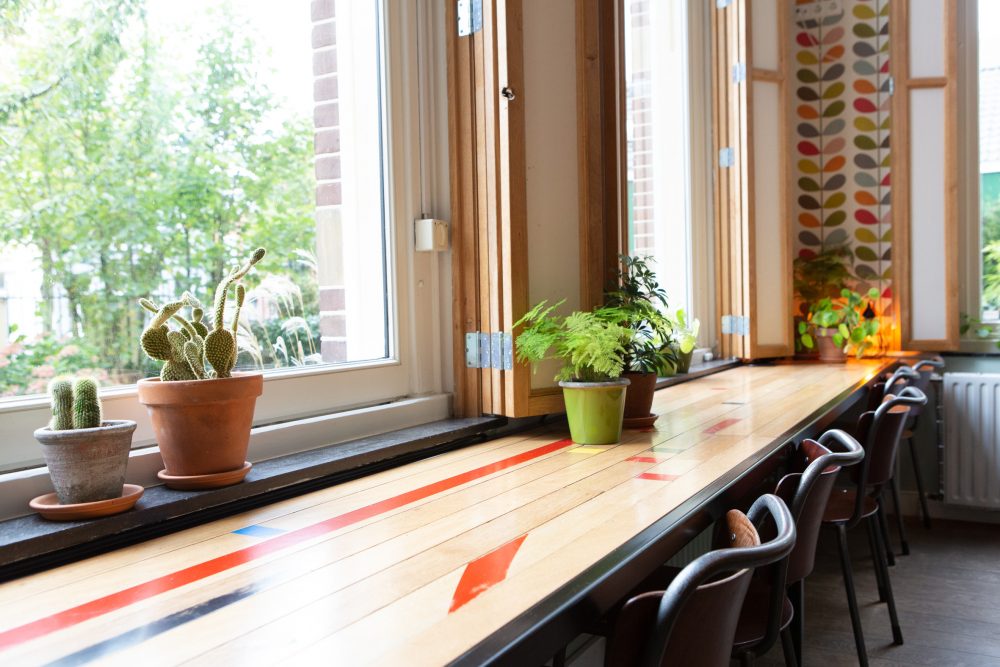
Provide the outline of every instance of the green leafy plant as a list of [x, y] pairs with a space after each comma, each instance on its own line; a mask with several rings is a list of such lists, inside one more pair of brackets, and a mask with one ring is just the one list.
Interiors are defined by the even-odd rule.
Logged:
[[[864, 317], [862, 313], [865, 297], [849, 289], [845, 288], [841, 290], [839, 298], [823, 297], [809, 306], [808, 319], [799, 322], [797, 327], [800, 341], [803, 347], [810, 350], [815, 347], [814, 333], [817, 328], [833, 330], [832, 338], [835, 345], [846, 353], [852, 348], [859, 359], [871, 345], [880, 328], [880, 323], [877, 317]], [[880, 296], [877, 288], [872, 288], [866, 293], [867, 299], [876, 299]]]
[[[960, 335], [964, 337], [969, 337], [970, 331], [973, 338], [981, 340], [989, 340], [994, 338], [998, 334], [998, 329], [997, 325], [982, 322], [980, 319], [970, 316], [966, 313], [960, 313]], [[1000, 350], [1000, 340], [996, 340], [995, 345]]]
[[74, 430], [100, 427], [102, 423], [102, 408], [98, 393], [97, 383], [92, 378], [78, 378], [73, 383], [64, 379], [53, 380], [49, 386], [52, 415], [52, 419], [49, 426], [50, 430]]
[[[161, 380], [168, 381], [194, 380], [230, 377], [236, 362], [238, 352], [236, 335], [241, 311], [247, 292], [240, 281], [266, 254], [265, 248], [258, 248], [246, 263], [234, 267], [215, 289], [212, 328], [203, 322], [204, 307], [193, 295], [186, 293], [178, 300], [159, 306], [148, 299], [140, 299], [140, 306], [156, 314], [139, 339], [142, 348], [150, 358], [165, 362], [160, 373]], [[226, 301], [231, 288], [235, 288], [236, 307], [232, 323], [229, 327], [225, 322]], [[191, 319], [183, 317], [180, 313], [185, 307], [191, 310]], [[170, 330], [169, 321], [178, 322], [179, 328]]]
[[683, 309], [678, 309], [673, 318], [673, 329], [677, 338], [677, 347], [681, 354], [688, 354], [695, 348], [700, 328], [700, 320], [696, 318], [689, 319]]
[[676, 363], [676, 354], [673, 347], [673, 330], [671, 320], [662, 313], [668, 306], [666, 292], [660, 287], [655, 273], [648, 265], [649, 258], [641, 256], [634, 257], [620, 255], [620, 266], [614, 288], [606, 292], [606, 306], [612, 310], [605, 311], [605, 316], [624, 317], [623, 323], [633, 331], [632, 339], [626, 344], [624, 361], [626, 370], [645, 373], [658, 371], [668, 363]]
[[598, 308], [593, 311], [577, 311], [563, 317], [554, 312], [564, 301], [551, 305], [542, 301], [526, 313], [514, 326], [525, 326], [516, 339], [517, 360], [535, 364], [546, 359], [559, 359], [564, 363], [555, 379], [562, 381], [597, 382], [609, 381], [620, 377], [625, 368], [626, 347], [633, 339], [633, 330], [627, 325], [628, 315], [624, 310], [613, 307]]
[[836, 298], [840, 293], [841, 288], [850, 277], [848, 265], [853, 257], [850, 247], [846, 245], [837, 245], [824, 248], [812, 257], [796, 257], [793, 263], [793, 284], [795, 292], [803, 302], [802, 316], [808, 315], [808, 305], [816, 302], [823, 298]]

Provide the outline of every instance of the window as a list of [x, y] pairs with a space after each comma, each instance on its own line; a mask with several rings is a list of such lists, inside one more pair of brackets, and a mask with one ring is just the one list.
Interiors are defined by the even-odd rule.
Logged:
[[980, 2], [978, 16], [979, 150], [980, 200], [980, 237], [982, 282], [979, 319], [985, 323], [1000, 323], [1000, 38], [1000, 6], [993, 2]]
[[[146, 294], [161, 302], [188, 290], [207, 301], [217, 279], [256, 246], [268, 247], [268, 256], [249, 277], [247, 306], [241, 319], [239, 369], [264, 369], [266, 385], [255, 416], [260, 425], [442, 391], [441, 338], [440, 270], [437, 260], [412, 261], [411, 222], [420, 209], [420, 163], [440, 172], [438, 149], [419, 146], [417, 129], [444, 77], [434, 63], [433, 41], [415, 34], [443, 21], [420, 20], [410, 3], [305, 0], [277, 3], [266, 0], [142, 0], [128, 4], [109, 0], [39, 1], [6, 3], [0, 9], [0, 136], [0, 273], [7, 277], [0, 304], [0, 472], [35, 463], [40, 458], [30, 433], [46, 420], [43, 393], [51, 376], [67, 373], [96, 375], [103, 382], [107, 415], [139, 421], [135, 444], [152, 444], [151, 432], [129, 385], [159, 370], [140, 353], [136, 342], [145, 318], [135, 301]], [[418, 62], [431, 86], [416, 87]], [[448, 194], [423, 202], [427, 213]], [[411, 312], [432, 314], [415, 323]]]
[[702, 321], [702, 345], [711, 347], [715, 305], [711, 253], [711, 214], [707, 204], [711, 194], [711, 173], [707, 170], [710, 141], [706, 119], [710, 116], [708, 76], [704, 74], [708, 59], [709, 37], [705, 3], [657, 2], [653, 0], [624, 0], [625, 93], [626, 99], [628, 246], [630, 254], [652, 255], [660, 282], [667, 292], [671, 308], [682, 308]]

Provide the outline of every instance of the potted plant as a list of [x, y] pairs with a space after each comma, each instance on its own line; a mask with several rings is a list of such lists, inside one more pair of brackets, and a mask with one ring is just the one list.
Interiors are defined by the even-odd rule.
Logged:
[[[68, 380], [56, 379], [50, 385], [49, 390], [53, 417], [48, 426], [36, 430], [33, 435], [40, 443], [55, 491], [55, 497], [60, 505], [100, 504], [122, 498], [129, 453], [136, 422], [128, 420], [104, 420], [96, 381], [81, 377], [71, 384]], [[142, 492], [139, 487], [131, 504], [117, 504], [117, 512], [130, 507]], [[36, 504], [46, 505], [46, 495], [32, 500], [32, 506], [41, 510]]]
[[575, 443], [595, 445], [613, 443], [620, 440], [625, 396], [629, 381], [621, 376], [625, 368], [626, 345], [632, 340], [633, 332], [624, 322], [624, 314], [616, 308], [600, 308], [593, 311], [578, 311], [563, 317], [552, 312], [564, 302], [549, 306], [545, 300], [526, 313], [514, 326], [525, 326], [516, 339], [518, 361], [536, 363], [552, 357], [564, 363], [556, 378], [562, 388], [571, 435]]
[[648, 426], [657, 418], [650, 412], [658, 374], [661, 369], [666, 371], [675, 367], [677, 360], [673, 346], [671, 321], [660, 311], [667, 308], [666, 292], [659, 286], [655, 273], [647, 265], [647, 258], [622, 255], [615, 288], [606, 294], [606, 305], [613, 310], [606, 311], [623, 318], [623, 323], [632, 330], [632, 338], [625, 346], [623, 377], [629, 380], [624, 413], [625, 425]]
[[[824, 297], [810, 305], [808, 319], [798, 323], [799, 340], [803, 347], [810, 350], [818, 348], [820, 361], [841, 362], [845, 361], [847, 352], [853, 348], [857, 357], [861, 358], [872, 343], [879, 330], [879, 320], [869, 308], [870, 316], [861, 314], [865, 298], [850, 289], [843, 288], [839, 299]], [[868, 299], [876, 299], [879, 295], [878, 289], [872, 287], [867, 293]]]
[[683, 309], [678, 309], [673, 319], [673, 329], [676, 336], [676, 369], [678, 373], [688, 373], [700, 328], [700, 320], [696, 318], [689, 320]]
[[[259, 247], [246, 263], [233, 269], [216, 287], [211, 322], [203, 323], [204, 309], [198, 300], [186, 292], [179, 300], [160, 306], [148, 299], [140, 300], [141, 306], [155, 314], [140, 338], [141, 347], [150, 358], [164, 362], [159, 378], [147, 378], [138, 382], [138, 400], [147, 407], [165, 466], [158, 476], [173, 488], [213, 488], [241, 482], [251, 467], [246, 457], [256, 398], [262, 393], [263, 382], [261, 373], [233, 373], [238, 353], [236, 332], [246, 292], [241, 280], [265, 255], [265, 250]], [[231, 289], [235, 291], [235, 311], [230, 326], [225, 323], [226, 303]], [[181, 315], [186, 308], [191, 317]]]

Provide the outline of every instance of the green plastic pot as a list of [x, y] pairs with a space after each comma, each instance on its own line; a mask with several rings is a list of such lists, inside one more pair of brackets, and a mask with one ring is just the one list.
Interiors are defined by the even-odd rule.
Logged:
[[561, 382], [572, 441], [582, 445], [603, 445], [619, 442], [621, 437], [626, 390], [630, 380], [623, 378], [607, 382]]
[[678, 360], [677, 365], [677, 373], [683, 374], [689, 372], [690, 365], [692, 360], [694, 349], [691, 350], [686, 353], [682, 352], [678, 348], [677, 353]]

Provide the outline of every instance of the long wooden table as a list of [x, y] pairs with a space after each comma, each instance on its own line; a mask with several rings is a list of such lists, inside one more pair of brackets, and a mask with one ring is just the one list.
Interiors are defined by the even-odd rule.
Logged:
[[867, 360], [840, 365], [783, 365], [736, 368], [657, 392], [654, 409], [661, 416], [652, 430], [626, 432], [621, 444], [599, 447], [574, 445], [560, 428], [542, 429], [460, 449], [8, 583], [0, 587], [0, 665], [99, 661], [103, 664], [281, 664], [420, 665], [541, 662], [716, 517], [735, 499], [744, 496], [775, 466], [776, 455], [796, 437], [823, 428], [891, 361]]

